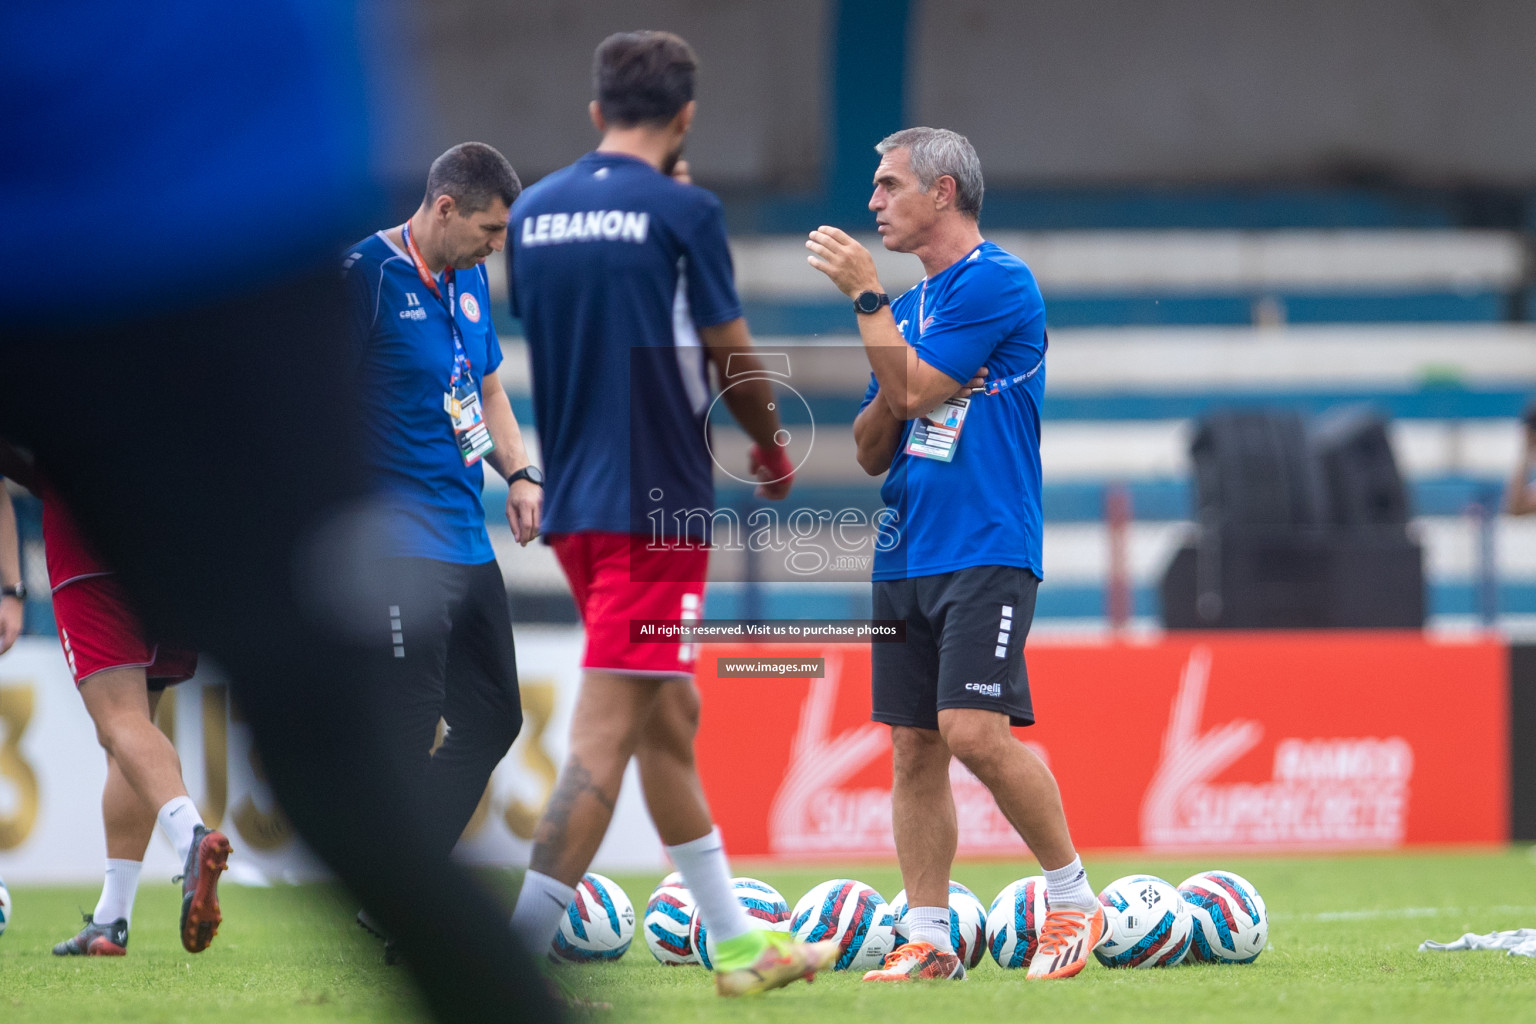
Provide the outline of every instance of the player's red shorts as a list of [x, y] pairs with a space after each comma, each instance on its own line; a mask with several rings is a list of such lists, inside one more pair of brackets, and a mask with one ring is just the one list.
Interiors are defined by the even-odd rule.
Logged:
[[645, 536], [603, 532], [550, 535], [548, 539], [564, 571], [586, 630], [586, 649], [582, 664], [584, 668], [645, 675], [692, 675], [698, 645], [676, 641], [633, 643], [630, 638], [630, 619], [697, 619], [701, 617], [709, 552], [707, 545], [671, 545], [661, 550], [648, 550]]
[[152, 690], [191, 679], [197, 666], [197, 652], [151, 641], [130, 605], [120, 584], [112, 574], [76, 578], [53, 593], [53, 606], [60, 641], [77, 686], [91, 675], [113, 668], [144, 668]]

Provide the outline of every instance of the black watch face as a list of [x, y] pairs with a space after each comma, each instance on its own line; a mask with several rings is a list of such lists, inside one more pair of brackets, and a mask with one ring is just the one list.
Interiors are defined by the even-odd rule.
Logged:
[[538, 467], [530, 465], [522, 471], [525, 478], [534, 484], [543, 485], [544, 479], [542, 472]]
[[865, 291], [860, 294], [856, 300], [856, 304], [860, 312], [868, 314], [877, 311], [881, 305], [878, 293], [871, 291]]

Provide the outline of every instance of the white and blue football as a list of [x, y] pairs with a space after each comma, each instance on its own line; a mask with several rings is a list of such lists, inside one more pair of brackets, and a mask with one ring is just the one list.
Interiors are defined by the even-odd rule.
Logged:
[[630, 899], [616, 883], [602, 875], [588, 872], [579, 883], [550, 947], [549, 955], [553, 960], [580, 963], [618, 959], [626, 952], [632, 941], [635, 928], [635, 913]]
[[989, 907], [987, 919], [987, 944], [990, 953], [999, 966], [1011, 969], [1027, 969], [1039, 945], [1039, 931], [1044, 922], [1048, 907], [1045, 878], [1041, 874], [1016, 880], [1003, 888]]
[[1093, 951], [1104, 966], [1143, 968], [1173, 966], [1181, 962], [1190, 948], [1193, 925], [1189, 911], [1177, 889], [1163, 879], [1148, 875], [1131, 875], [1115, 880], [1101, 892], [1099, 898], [1108, 919], [1109, 938]]
[[834, 939], [839, 942], [841, 953], [833, 965], [834, 970], [866, 970], [880, 967], [885, 955], [894, 947], [894, 917], [888, 904], [873, 887], [853, 879], [834, 879], [817, 885], [802, 897], [793, 910], [790, 921], [790, 930], [798, 940], [808, 943]]
[[690, 934], [696, 909], [695, 900], [675, 872], [663, 880], [652, 893], [647, 903], [643, 920], [643, 932], [646, 943], [652, 954], [660, 963], [668, 965], [698, 964], [698, 958], [693, 948]]
[[1212, 870], [1192, 876], [1178, 887], [1189, 910], [1193, 924], [1192, 942], [1189, 959], [1194, 962], [1233, 963], [1251, 963], [1267, 945], [1268, 928], [1267, 909], [1258, 891], [1244, 878], [1230, 871]]

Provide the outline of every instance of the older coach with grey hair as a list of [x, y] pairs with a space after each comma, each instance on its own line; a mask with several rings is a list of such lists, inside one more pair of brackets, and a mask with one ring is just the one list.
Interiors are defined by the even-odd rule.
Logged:
[[1043, 301], [1031, 272], [1019, 258], [983, 239], [978, 226], [984, 187], [979, 160], [964, 135], [921, 126], [895, 133], [880, 142], [870, 207], [886, 249], [915, 254], [924, 266], [924, 280], [892, 302], [884, 292], [869, 250], [837, 227], [823, 226], [809, 234], [809, 262], [849, 296], [873, 374], [854, 426], [858, 462], [868, 475], [886, 475], [881, 494], [897, 541], [874, 556], [874, 617], [906, 620], [906, 642], [873, 646], [873, 719], [891, 726], [893, 747], [893, 828], [909, 905], [906, 920], [911, 941], [893, 952], [867, 982], [965, 977], [964, 966], [950, 939], [948, 881], [957, 843], [956, 815], [948, 775], [949, 757], [956, 756], [982, 781], [1043, 866], [1051, 902], [1028, 978], [1075, 976], [1106, 935], [1106, 921], [1071, 841], [1058, 789], [1050, 770], [1009, 729], [1034, 723], [1023, 650], [1043, 569], [1039, 414], [1045, 383], [1046, 321]]

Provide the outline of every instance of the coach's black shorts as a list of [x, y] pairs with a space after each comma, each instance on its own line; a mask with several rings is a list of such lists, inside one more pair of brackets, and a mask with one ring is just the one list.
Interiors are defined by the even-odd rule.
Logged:
[[873, 720], [888, 724], [937, 730], [940, 708], [972, 708], [1007, 713], [1013, 726], [1034, 724], [1023, 647], [1033, 617], [1039, 580], [1030, 570], [1005, 566], [980, 566], [929, 576], [873, 583], [873, 617], [877, 619], [900, 619], [906, 622], [906, 642], [872, 644]]

